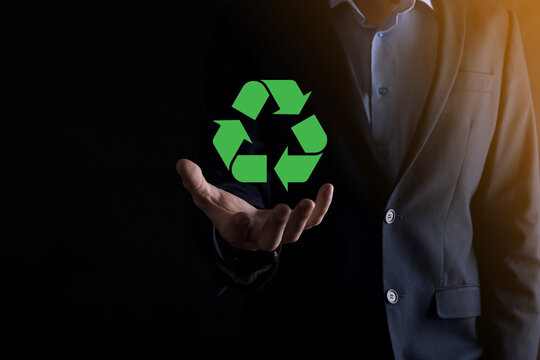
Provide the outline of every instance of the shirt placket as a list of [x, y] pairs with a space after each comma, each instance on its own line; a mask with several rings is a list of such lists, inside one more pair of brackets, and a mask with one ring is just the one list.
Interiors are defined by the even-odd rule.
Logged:
[[395, 64], [393, 54], [391, 54], [391, 34], [388, 32], [377, 32], [372, 40], [371, 63], [371, 124], [372, 134], [380, 160], [388, 166], [389, 157], [388, 145], [391, 141], [389, 128], [392, 117], [392, 108], [395, 101], [395, 68]]

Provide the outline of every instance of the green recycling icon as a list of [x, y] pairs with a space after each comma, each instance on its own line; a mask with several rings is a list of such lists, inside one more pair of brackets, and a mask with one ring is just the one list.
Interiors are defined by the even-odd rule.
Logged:
[[[303, 94], [294, 80], [264, 80], [260, 81], [249, 81], [244, 85], [234, 101], [232, 107], [252, 120], [256, 120], [271, 94], [279, 108], [273, 115], [300, 115], [311, 93]], [[307, 181], [315, 168], [322, 155], [322, 151], [327, 145], [327, 136], [316, 116], [312, 115], [291, 128], [305, 154], [301, 155], [289, 155], [289, 147], [286, 148], [275, 166], [274, 170], [288, 192], [288, 183], [302, 183]], [[236, 155], [244, 140], [253, 143], [240, 120], [215, 120], [219, 128], [213, 139], [213, 143], [221, 158], [236, 180], [246, 183], [267, 183], [267, 155]]]

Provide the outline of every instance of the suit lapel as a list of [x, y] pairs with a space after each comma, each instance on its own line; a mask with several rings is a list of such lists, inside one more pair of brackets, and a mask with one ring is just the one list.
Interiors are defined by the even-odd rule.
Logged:
[[[440, 116], [449, 96], [459, 69], [463, 53], [465, 37], [466, 13], [465, 6], [458, 1], [432, 0], [433, 6], [438, 17], [440, 33], [436, 67], [431, 90], [426, 100], [426, 104], [412, 139], [394, 185], [396, 187], [407, 172], [412, 166], [421, 152]], [[333, 52], [334, 56], [331, 64], [337, 68], [346, 68], [342, 76], [336, 76], [332, 84], [338, 88], [347, 88], [352, 96], [341, 97], [341, 102], [347, 100], [348, 105], [341, 108], [349, 108], [353, 117], [357, 119], [355, 127], [359, 130], [371, 156], [381, 168], [373, 140], [370, 127], [360, 102], [353, 99], [358, 99], [357, 88], [354, 84], [354, 74], [347, 60], [346, 53], [343, 49], [329, 16], [327, 16], [328, 29], [332, 35]], [[324, 1], [325, 12], [329, 15], [328, 1]]]
[[465, 34], [466, 17], [464, 5], [456, 1], [434, 0], [433, 5], [438, 17], [440, 32], [438, 51], [438, 59], [431, 91], [427, 99], [425, 107], [405, 158], [399, 172], [396, 183], [396, 188], [400, 182], [412, 166], [422, 150], [439, 118], [446, 103], [458, 72], [463, 53]]
[[[321, 3], [323, 4], [322, 19], [321, 23], [325, 24], [324, 28], [326, 32], [325, 38], [327, 39], [326, 43], [321, 44], [326, 54], [332, 54], [326, 60], [327, 73], [334, 74], [328, 80], [326, 85], [335, 104], [335, 109], [341, 112], [344, 120], [341, 126], [345, 136], [356, 138], [349, 142], [358, 148], [354, 150], [363, 152], [363, 157], [367, 156], [374, 161], [376, 167], [381, 167], [371, 132], [371, 126], [367, 118], [364, 107], [360, 99], [359, 87], [356, 81], [357, 77], [341, 41], [335, 25], [333, 21], [332, 11], [329, 7], [329, 2], [325, 0]], [[362, 141], [358, 141], [358, 134], [359, 134]], [[363, 149], [361, 144], [366, 145]]]
[[[424, 109], [395, 183], [394, 189], [398, 186], [421, 152], [438, 120], [447, 101], [457, 75], [462, 58], [465, 38], [466, 12], [465, 6], [458, 1], [438, 0], [432, 0], [433, 5], [438, 17], [440, 33], [437, 57], [437, 62], [432, 87], [427, 99]], [[335, 74], [325, 83], [327, 87], [335, 90], [333, 96], [337, 109], [348, 109], [353, 123], [347, 122], [344, 131], [349, 134], [361, 133], [365, 148], [370, 154], [370, 158], [380, 167], [369, 124], [362, 106], [358, 100], [357, 88], [354, 83], [354, 77], [345, 53], [331, 20], [328, 1], [324, 0], [311, 5], [317, 4], [318, 19], [322, 21], [314, 32], [323, 31], [316, 39], [323, 41], [316, 46], [324, 49], [319, 55], [328, 73]]]
[[[347, 59], [332, 22], [328, 0], [297, 2], [292, 6], [288, 2], [286, 9], [296, 11], [290, 16], [296, 21], [289, 27], [295, 35], [292, 46], [302, 45], [302, 51], [298, 51], [296, 59], [302, 66], [295, 65], [298, 69], [298, 80], [305, 76], [310, 81], [302, 81], [313, 93], [311, 100], [314, 110], [327, 134], [329, 142], [326, 152], [333, 152], [331, 166], [347, 167], [352, 162], [340, 163], [343, 159], [357, 163], [358, 169], [349, 171], [351, 176], [356, 173], [363, 177], [362, 181], [367, 181], [367, 185], [376, 190], [371, 193], [374, 197], [381, 197], [380, 201], [384, 203], [391, 188], [378, 162], [369, 124]], [[318, 96], [318, 101], [313, 97]]]

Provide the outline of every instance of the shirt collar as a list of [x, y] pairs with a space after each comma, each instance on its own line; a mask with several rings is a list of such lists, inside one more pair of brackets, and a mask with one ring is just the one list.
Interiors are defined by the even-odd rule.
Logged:
[[[354, 6], [353, 0], [329, 0], [330, 7], [331, 9], [344, 2], [349, 3]], [[421, 1], [427, 5], [432, 9], [434, 9], [431, 0], [419, 0]]]

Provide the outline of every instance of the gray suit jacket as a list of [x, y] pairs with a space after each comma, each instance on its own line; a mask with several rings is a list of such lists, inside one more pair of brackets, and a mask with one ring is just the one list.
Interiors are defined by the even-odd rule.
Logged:
[[[270, 282], [261, 275], [262, 289], [248, 296], [240, 309], [242, 320], [236, 329], [242, 341], [238, 348], [267, 346], [278, 351], [294, 350], [317, 353], [328, 351], [354, 351], [370, 348], [383, 337], [389, 337], [393, 354], [398, 359], [536, 359], [540, 335], [540, 177], [535, 121], [525, 61], [516, 17], [503, 8], [476, 2], [435, 0], [434, 5], [440, 24], [439, 58], [432, 90], [396, 183], [387, 182], [373, 147], [368, 123], [363, 119], [352, 77], [328, 17], [327, 2], [260, 1], [243, 4], [218, 22], [217, 45], [209, 67], [208, 139], [204, 140], [209, 146], [213, 132], [212, 120], [240, 117], [233, 111], [225, 114], [242, 84], [249, 80], [285, 78], [296, 80], [305, 91], [313, 91], [302, 117], [316, 113], [329, 139], [320, 163], [307, 184], [291, 184], [287, 193], [271, 171], [269, 185], [240, 184], [232, 180], [216, 154], [209, 154], [202, 171], [214, 182], [260, 207], [270, 207], [282, 201], [291, 205], [304, 196], [312, 197], [323, 182], [335, 184], [335, 200], [322, 226], [306, 232], [297, 244], [283, 247], [278, 268]], [[254, 144], [244, 144], [243, 153], [281, 154], [292, 138], [286, 137], [274, 120], [243, 120]], [[229, 290], [221, 296], [234, 296], [234, 270], [222, 278]], [[397, 216], [391, 224], [385, 222], [385, 215], [391, 208]], [[387, 295], [392, 288], [398, 296], [397, 302], [389, 301]], [[207, 253], [213, 252], [208, 235], [204, 248]]]

